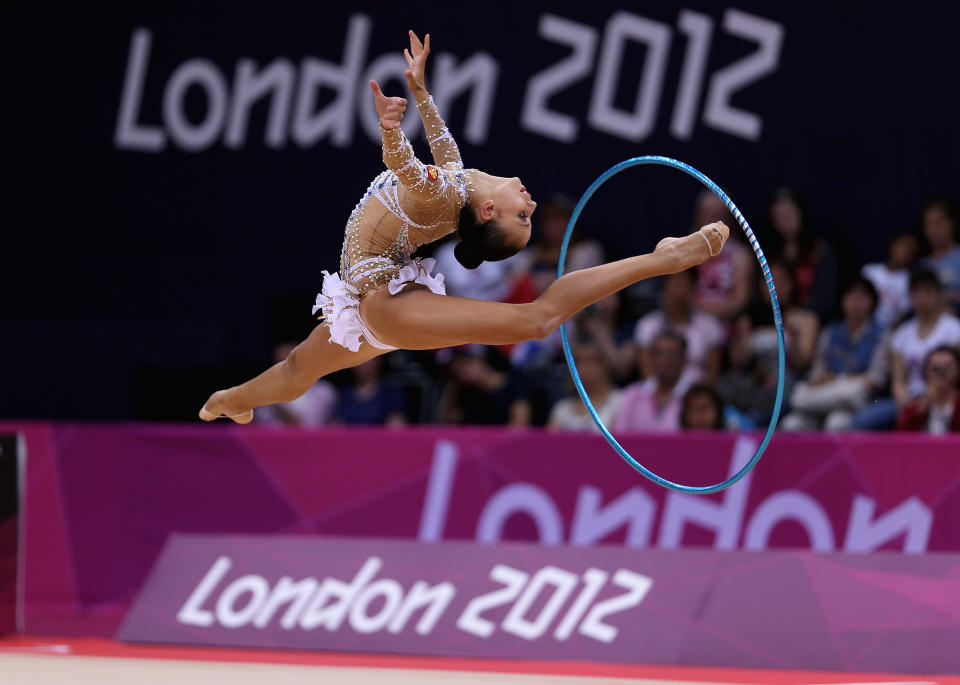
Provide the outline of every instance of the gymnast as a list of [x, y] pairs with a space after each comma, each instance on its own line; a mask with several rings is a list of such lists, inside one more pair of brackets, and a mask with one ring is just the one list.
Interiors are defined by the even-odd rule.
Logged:
[[456, 258], [466, 269], [510, 257], [527, 246], [536, 204], [518, 177], [500, 177], [464, 167], [457, 147], [426, 88], [424, 73], [430, 46], [429, 33], [422, 41], [410, 30], [410, 48], [403, 51], [408, 65], [405, 75], [429, 142], [434, 164], [426, 165], [417, 159], [401, 127], [408, 99], [385, 96], [376, 81], [370, 81], [382, 139], [382, 156], [387, 169], [374, 179], [347, 221], [339, 273], [326, 273], [313, 311], [324, 321], [282, 361], [241, 385], [213, 393], [199, 413], [204, 422], [225, 416], [240, 424], [251, 422], [255, 407], [293, 400], [305, 393], [320, 377], [354, 366], [395, 349], [426, 350], [470, 343], [500, 345], [544, 338], [576, 312], [640, 280], [686, 270], [719, 253], [730, 233], [727, 225], [716, 221], [683, 238], [663, 238], [653, 252], [566, 274], [552, 283], [537, 300], [524, 304], [510, 304], [446, 296], [442, 274], [431, 274], [435, 260], [410, 257], [417, 248], [457, 232]]

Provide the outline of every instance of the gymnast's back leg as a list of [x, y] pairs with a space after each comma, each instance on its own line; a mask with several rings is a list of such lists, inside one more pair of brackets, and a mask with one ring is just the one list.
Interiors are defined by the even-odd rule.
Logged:
[[330, 342], [329, 326], [321, 324], [316, 326], [308, 338], [295, 347], [285, 360], [277, 363], [256, 377], [240, 385], [213, 393], [200, 411], [200, 418], [207, 422], [225, 415], [238, 423], [248, 423], [253, 419], [253, 408], [269, 404], [291, 401], [301, 396], [320, 378], [336, 371], [361, 364], [388, 351], [364, 343], [356, 353], [338, 344]]

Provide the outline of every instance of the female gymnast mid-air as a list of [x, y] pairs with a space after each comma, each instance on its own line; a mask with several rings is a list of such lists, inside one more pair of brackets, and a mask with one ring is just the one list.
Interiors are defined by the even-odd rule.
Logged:
[[241, 385], [213, 393], [199, 413], [205, 422], [224, 416], [238, 423], [250, 423], [255, 407], [293, 400], [305, 393], [319, 377], [360, 364], [394, 349], [423, 350], [473, 343], [499, 346], [545, 337], [578, 311], [640, 280], [686, 270], [721, 252], [730, 230], [720, 221], [685, 237], [662, 239], [653, 252], [566, 274], [552, 283], [533, 303], [511, 304], [446, 296], [441, 274], [431, 275], [434, 260], [410, 257], [417, 248], [457, 231], [460, 241], [455, 250], [456, 259], [467, 268], [476, 268], [481, 262], [502, 260], [522, 250], [528, 242], [536, 204], [518, 177], [497, 177], [475, 169], [465, 169], [456, 144], [440, 116], [425, 85], [424, 68], [431, 47], [429, 34], [423, 42], [410, 30], [406, 78], [425, 129], [433, 159], [432, 166], [418, 160], [400, 126], [407, 106], [407, 98], [385, 96], [375, 81], [370, 82], [382, 137], [382, 156], [387, 169], [374, 179], [347, 221], [339, 274], [326, 273], [313, 312], [325, 320], [281, 362]]

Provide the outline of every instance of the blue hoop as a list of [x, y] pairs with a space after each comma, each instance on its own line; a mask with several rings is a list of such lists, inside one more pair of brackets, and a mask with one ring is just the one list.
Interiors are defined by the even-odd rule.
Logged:
[[769, 290], [778, 342], [778, 382], [773, 414], [763, 440], [751, 460], [737, 473], [721, 483], [709, 486], [691, 486], [675, 483], [654, 473], [635, 460], [613, 437], [599, 416], [584, 388], [573, 359], [565, 323], [561, 328], [563, 350], [577, 391], [593, 419], [606, 440], [623, 459], [638, 472], [655, 483], [669, 489], [694, 494], [707, 494], [722, 490], [737, 482], [753, 469], [763, 454], [773, 435], [781, 409], [784, 386], [785, 362], [785, 351], [781, 312], [773, 280], [765, 256], [749, 224], [725, 192], [698, 170], [678, 160], [661, 156], [642, 156], [626, 160], [608, 169], [592, 183], [579, 200], [568, 223], [560, 251], [557, 276], [563, 276], [566, 254], [571, 235], [585, 205], [598, 188], [611, 177], [630, 167], [648, 164], [668, 166], [679, 170], [699, 180], [720, 198], [743, 229], [759, 261], [766, 284]]

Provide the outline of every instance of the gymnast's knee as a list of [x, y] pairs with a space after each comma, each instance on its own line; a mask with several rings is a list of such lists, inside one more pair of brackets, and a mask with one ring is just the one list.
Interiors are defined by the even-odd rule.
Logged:
[[301, 344], [293, 348], [287, 356], [285, 360], [281, 362], [284, 373], [288, 379], [291, 387], [291, 392], [300, 391], [295, 397], [298, 397], [310, 387], [316, 380], [308, 362], [304, 358], [304, 352]]

